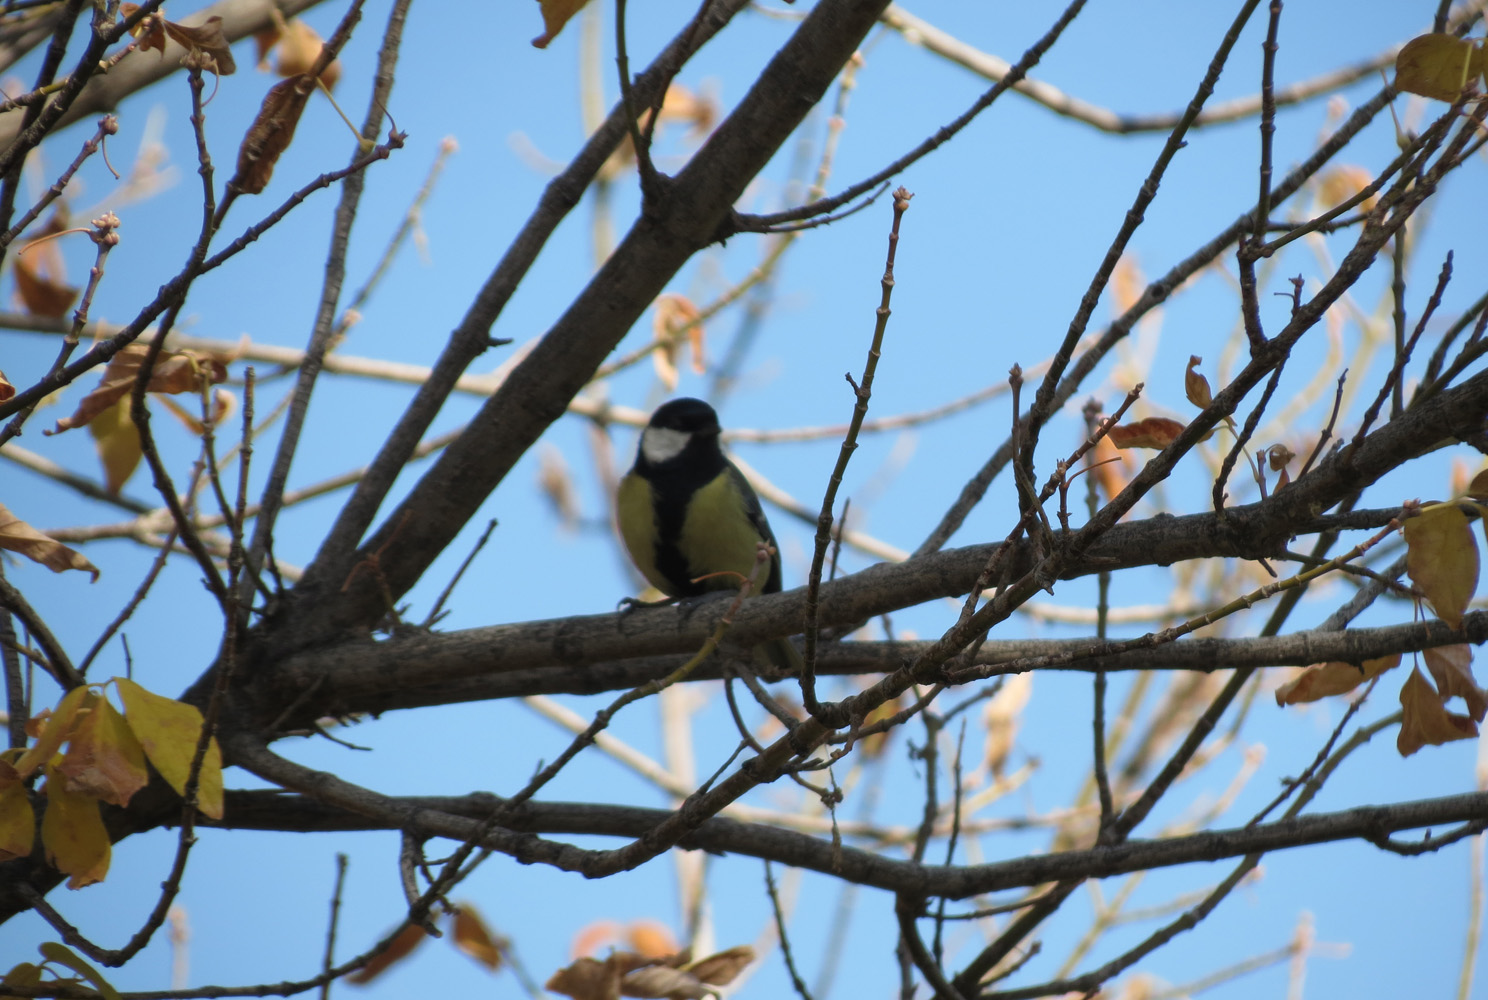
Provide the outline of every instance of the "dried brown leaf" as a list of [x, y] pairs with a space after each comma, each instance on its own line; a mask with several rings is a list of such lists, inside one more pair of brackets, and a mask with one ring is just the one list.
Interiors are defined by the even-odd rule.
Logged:
[[462, 903], [454, 910], [452, 943], [461, 951], [493, 972], [499, 969], [503, 961], [500, 941], [473, 907], [467, 903]]
[[4, 374], [3, 370], [0, 370], [0, 402], [4, 402], [13, 397], [15, 393], [15, 389], [13, 385]]
[[[58, 421], [51, 433], [57, 433], [87, 424], [132, 392], [141, 367], [148, 352], [148, 345], [134, 343], [120, 350], [110, 361], [104, 372], [99, 386], [82, 399], [73, 415]], [[221, 360], [199, 351], [184, 350], [160, 353], [146, 387], [149, 392], [166, 394], [199, 393], [205, 386], [219, 384], [227, 379], [227, 367]]]
[[16, 552], [44, 565], [58, 573], [71, 569], [88, 571], [95, 582], [100, 574], [99, 569], [78, 552], [49, 537], [15, 516], [4, 505], [0, 503], [0, 549]]
[[290, 144], [311, 92], [315, 89], [315, 82], [307, 73], [281, 81], [269, 90], [253, 123], [246, 134], [239, 151], [236, 174], [230, 183], [240, 191], [250, 194], [261, 193], [269, 181], [278, 159]]
[[222, 17], [213, 15], [200, 25], [190, 26], [164, 21], [164, 30], [169, 37], [188, 50], [181, 62], [189, 68], [199, 68], [221, 76], [232, 75], [236, 70], [235, 61], [231, 53], [230, 44], [222, 32]]
[[688, 966], [687, 970], [704, 983], [720, 986], [728, 985], [750, 964], [755, 960], [756, 956], [753, 948], [747, 945], [742, 945], [706, 957]]
[[545, 48], [561, 31], [568, 21], [586, 5], [589, 0], [539, 0], [544, 24], [544, 33], [531, 41], [534, 47]]
[[68, 790], [122, 807], [127, 806], [132, 795], [148, 783], [148, 773], [142, 748], [122, 716], [105, 697], [94, 695], [79, 711], [78, 720], [70, 736], [67, 750], [56, 770], [66, 778]]
[[629, 972], [621, 978], [620, 991], [623, 996], [653, 1000], [701, 1000], [715, 992], [705, 985], [694, 975], [689, 972], [664, 965], [651, 965]]
[[1185, 374], [1185, 391], [1186, 397], [1192, 404], [1201, 409], [1207, 408], [1212, 402], [1212, 393], [1206, 377], [1196, 370], [1197, 366], [1202, 363], [1202, 358], [1191, 354]]
[[391, 943], [360, 969], [348, 976], [346, 982], [361, 985], [372, 981], [392, 966], [405, 958], [427, 939], [428, 935], [420, 926], [411, 924], [403, 927], [397, 934]]
[[1325, 697], [1347, 693], [1362, 683], [1398, 665], [1401, 659], [1400, 653], [1369, 660], [1359, 664], [1336, 661], [1306, 667], [1274, 692], [1278, 706], [1313, 702]]
[[1477, 722], [1482, 722], [1488, 713], [1488, 692], [1478, 686], [1472, 670], [1472, 648], [1464, 643], [1426, 649], [1421, 653], [1444, 701], [1453, 697], [1462, 697], [1467, 706], [1469, 715]]
[[1404, 716], [1397, 739], [1397, 748], [1401, 756], [1410, 756], [1426, 745], [1437, 745], [1478, 736], [1478, 728], [1473, 719], [1447, 712], [1443, 705], [1443, 697], [1431, 687], [1418, 670], [1413, 670], [1399, 694]]
[[618, 1000], [620, 993], [620, 984], [624, 971], [614, 955], [603, 962], [586, 956], [555, 972], [544, 985], [545, 990], [563, 994], [578, 1000]]
[[62, 319], [80, 296], [80, 289], [67, 285], [65, 262], [58, 242], [52, 237], [68, 228], [69, 218], [65, 205], [60, 205], [48, 222], [33, 234], [33, 238], [13, 258], [17, 293], [24, 310], [33, 315]]
[[1118, 424], [1109, 429], [1106, 436], [1113, 446], [1119, 449], [1144, 448], [1162, 449], [1172, 443], [1184, 430], [1185, 425], [1175, 420], [1159, 417], [1149, 417], [1130, 424]]
[[[137, 41], [137, 50], [144, 51], [156, 49], [164, 56], [166, 39], [164, 28], [164, 18], [157, 12], [147, 16], [135, 25], [129, 32]], [[140, 5], [133, 3], [120, 3], [120, 15], [127, 18], [137, 11]]]

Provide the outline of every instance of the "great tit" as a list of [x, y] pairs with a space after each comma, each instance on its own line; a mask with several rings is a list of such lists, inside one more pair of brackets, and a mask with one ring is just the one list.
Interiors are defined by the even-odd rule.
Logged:
[[[777, 550], [759, 593], [774, 593], [781, 590], [781, 570], [777, 544], [756, 495], [738, 469], [724, 455], [719, 444], [720, 429], [716, 413], [709, 404], [694, 398], [677, 398], [658, 407], [642, 433], [634, 465], [620, 483], [617, 500], [618, 529], [633, 562], [648, 582], [671, 598], [697, 597], [712, 591], [736, 589], [754, 570], [758, 543], [764, 541]], [[776, 671], [800, 674], [801, 656], [787, 638], [778, 638], [755, 647], [754, 659]]]

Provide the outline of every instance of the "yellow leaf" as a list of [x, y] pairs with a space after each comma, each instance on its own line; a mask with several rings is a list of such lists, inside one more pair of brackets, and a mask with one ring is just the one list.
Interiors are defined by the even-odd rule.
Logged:
[[75, 889], [103, 880], [108, 871], [111, 851], [108, 835], [101, 818], [97, 799], [67, 790], [65, 778], [48, 765], [44, 790], [48, 800], [41, 827], [42, 839], [48, 862], [59, 871], [70, 876], [67, 887]]
[[[193, 706], [155, 694], [126, 678], [115, 677], [114, 681], [123, 703], [128, 724], [150, 762], [178, 794], [184, 795], [191, 762], [201, 733], [202, 719], [200, 712]], [[209, 744], [199, 775], [196, 806], [207, 816], [218, 819], [223, 816], [223, 790], [220, 752], [214, 737]]]
[[1482, 722], [1488, 713], [1488, 693], [1478, 686], [1471, 669], [1472, 649], [1466, 643], [1426, 649], [1422, 655], [1441, 695], [1444, 700], [1461, 696], [1468, 707], [1469, 714], [1476, 722]]
[[127, 394], [120, 397], [115, 403], [87, 423], [105, 473], [105, 484], [109, 493], [116, 495], [132, 475], [143, 457], [141, 438], [132, 416], [132, 398]]
[[1433, 33], [1417, 37], [1407, 42], [1396, 58], [1396, 89], [1449, 102], [1456, 100], [1470, 81], [1484, 72], [1484, 51], [1472, 42], [1444, 33]]
[[502, 962], [501, 944], [474, 908], [469, 903], [462, 903], [455, 909], [453, 921], [453, 942], [457, 948], [493, 972], [500, 968]]
[[121, 807], [126, 806], [134, 793], [147, 784], [148, 777], [143, 750], [123, 717], [106, 698], [96, 695], [82, 712], [71, 735], [67, 752], [55, 770], [66, 777], [68, 790], [79, 794], [88, 795]]
[[539, 0], [545, 29], [543, 34], [533, 39], [532, 46], [544, 49], [559, 33], [569, 20], [585, 6], [588, 0]]
[[1365, 661], [1362, 665], [1338, 661], [1314, 665], [1306, 668], [1276, 690], [1275, 697], [1279, 706], [1317, 701], [1324, 697], [1347, 693], [1362, 683], [1398, 665], [1401, 659], [1400, 653]]
[[0, 503], [0, 550], [14, 551], [59, 573], [71, 569], [88, 571], [95, 582], [100, 574], [99, 569], [78, 552], [53, 539], [16, 517], [4, 505]]
[[24, 782], [14, 767], [8, 762], [0, 761], [0, 861], [29, 856], [34, 846], [35, 817]]
[[1443, 706], [1442, 696], [1432, 689], [1418, 670], [1413, 670], [1399, 694], [1404, 716], [1397, 739], [1397, 748], [1401, 756], [1410, 756], [1425, 745], [1440, 745], [1452, 741], [1476, 737], [1479, 729], [1472, 719], [1447, 712]]
[[[1324, 172], [1319, 179], [1317, 197], [1320, 204], [1331, 208], [1343, 203], [1356, 196], [1373, 182], [1374, 176], [1366, 169], [1357, 165], [1338, 165]], [[1363, 200], [1358, 207], [1361, 211], [1370, 212], [1379, 200], [1376, 193]]]
[[1454, 503], [1426, 505], [1418, 516], [1406, 519], [1403, 530], [1407, 546], [1407, 571], [1412, 581], [1424, 594], [1439, 618], [1454, 629], [1460, 627], [1462, 615], [1475, 592], [1479, 567], [1478, 552], [1471, 524], [1466, 514]]
[[27, 778], [41, 767], [49, 762], [70, 735], [79, 710], [92, 695], [87, 685], [80, 685], [67, 693], [60, 701], [55, 711], [51, 713], [35, 744], [15, 762], [15, 770], [22, 779]]

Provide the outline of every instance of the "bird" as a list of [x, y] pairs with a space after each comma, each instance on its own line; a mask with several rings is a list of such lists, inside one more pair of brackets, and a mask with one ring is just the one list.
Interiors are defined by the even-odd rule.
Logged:
[[[699, 598], [711, 592], [736, 589], [743, 579], [753, 578], [759, 542], [767, 543], [774, 554], [759, 593], [779, 593], [783, 581], [777, 544], [757, 496], [738, 469], [725, 456], [719, 444], [720, 427], [715, 409], [700, 399], [684, 397], [668, 401], [655, 410], [641, 435], [634, 465], [621, 481], [617, 496], [617, 519], [620, 535], [633, 563], [650, 584], [672, 599]], [[753, 649], [754, 661], [772, 671], [799, 675], [803, 666], [800, 655], [789, 640], [783, 637], [763, 643]]]

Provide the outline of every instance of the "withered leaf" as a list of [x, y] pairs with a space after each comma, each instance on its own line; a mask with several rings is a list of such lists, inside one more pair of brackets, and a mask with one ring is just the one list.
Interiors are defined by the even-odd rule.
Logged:
[[[309, 73], [323, 49], [323, 38], [310, 26], [298, 18], [287, 23], [286, 30], [274, 40], [277, 56], [274, 72], [283, 77], [291, 77]], [[332, 89], [339, 80], [342, 70], [340, 59], [332, 60], [320, 75], [320, 79], [327, 89]]]
[[1278, 706], [1313, 702], [1325, 697], [1347, 693], [1364, 682], [1398, 665], [1401, 659], [1400, 653], [1369, 660], [1359, 664], [1336, 661], [1308, 666], [1274, 692]]
[[1175, 420], [1159, 417], [1149, 417], [1130, 424], [1119, 424], [1111, 427], [1106, 435], [1117, 449], [1145, 448], [1162, 449], [1172, 443], [1184, 431], [1185, 425]]
[[539, 0], [544, 24], [544, 33], [531, 41], [534, 47], [545, 48], [560, 32], [567, 22], [587, 4], [588, 0]]
[[756, 956], [753, 948], [747, 945], [742, 945], [706, 957], [688, 966], [687, 970], [704, 983], [720, 986], [728, 985], [750, 964], [754, 961]]
[[31, 244], [12, 257], [17, 293], [25, 310], [32, 315], [59, 318], [64, 317], [78, 299], [81, 290], [66, 284], [61, 255], [54, 242]]
[[1470, 519], [1455, 503], [1424, 505], [1418, 515], [1405, 520], [1403, 531], [1407, 546], [1407, 571], [1412, 581], [1424, 594], [1439, 618], [1454, 629], [1460, 626], [1462, 616], [1476, 589], [1479, 569], [1478, 551]]
[[121, 714], [103, 696], [94, 696], [79, 714], [79, 718], [70, 738], [67, 751], [56, 770], [66, 778], [68, 790], [120, 806], [127, 806], [132, 795], [147, 784], [148, 777], [143, 750]]
[[500, 941], [473, 907], [467, 903], [462, 903], [454, 910], [453, 923], [453, 943], [461, 951], [494, 972], [499, 969], [503, 961]]
[[544, 985], [545, 990], [563, 994], [578, 1000], [618, 1000], [620, 993], [620, 984], [624, 972], [613, 954], [609, 959], [602, 961], [588, 957], [582, 957], [554, 973]]
[[[164, 18], [157, 12], [147, 16], [130, 29], [131, 36], [138, 40], [137, 49], [141, 51], [157, 50], [164, 56], [166, 38], [164, 30]], [[139, 8], [139, 4], [125, 2], [120, 4], [120, 15], [125, 18], [132, 16]]]
[[15, 393], [15, 389], [13, 385], [7, 378], [2, 370], [0, 370], [0, 402], [4, 402], [13, 397]]
[[1433, 690], [1418, 670], [1413, 670], [1399, 694], [1404, 716], [1397, 739], [1397, 748], [1401, 756], [1410, 756], [1426, 745], [1440, 745], [1452, 741], [1476, 737], [1479, 729], [1473, 719], [1447, 712], [1443, 705], [1443, 697]]
[[1464, 643], [1426, 649], [1422, 655], [1444, 701], [1453, 697], [1462, 697], [1468, 708], [1469, 715], [1477, 722], [1482, 722], [1488, 713], [1488, 693], [1478, 686], [1472, 671], [1472, 648]]
[[390, 967], [405, 958], [428, 938], [428, 934], [421, 927], [411, 924], [403, 927], [396, 935], [390, 944], [360, 969], [347, 977], [347, 982], [360, 985], [370, 982], [379, 976]]
[[623, 996], [653, 1000], [701, 1000], [715, 992], [705, 985], [693, 973], [663, 965], [650, 965], [627, 973], [621, 980], [620, 991]]
[[99, 569], [78, 552], [49, 537], [15, 516], [4, 505], [0, 503], [0, 549], [17, 552], [59, 573], [71, 569], [88, 571], [95, 582], [100, 574]]
[[189, 51], [182, 61], [184, 65], [203, 69], [221, 76], [230, 75], [235, 72], [236, 66], [229, 44], [222, 31], [222, 17], [213, 15], [197, 26], [188, 26], [168, 21], [164, 21], [164, 30], [169, 37]]
[[1196, 370], [1197, 366], [1202, 363], [1202, 358], [1191, 354], [1185, 374], [1185, 391], [1186, 397], [1192, 404], [1201, 409], [1207, 408], [1212, 402], [1212, 395], [1210, 387], [1205, 376]]
[[1447, 33], [1431, 33], [1414, 38], [1405, 44], [1397, 56], [1395, 86], [1400, 90], [1450, 102], [1456, 100], [1466, 86], [1484, 72], [1484, 54], [1481, 46]]
[[[99, 386], [81, 400], [74, 414], [58, 421], [51, 433], [57, 433], [87, 424], [133, 391], [135, 382], [148, 351], [148, 345], [132, 343], [114, 355], [105, 369]], [[218, 384], [226, 380], [227, 368], [223, 362], [209, 355], [195, 351], [161, 351], [150, 374], [147, 391], [166, 394], [199, 393], [205, 386]]]
[[230, 183], [240, 191], [250, 194], [261, 193], [269, 181], [278, 159], [289, 145], [315, 83], [306, 73], [281, 81], [269, 90], [252, 125], [246, 134], [239, 151], [237, 171]]

